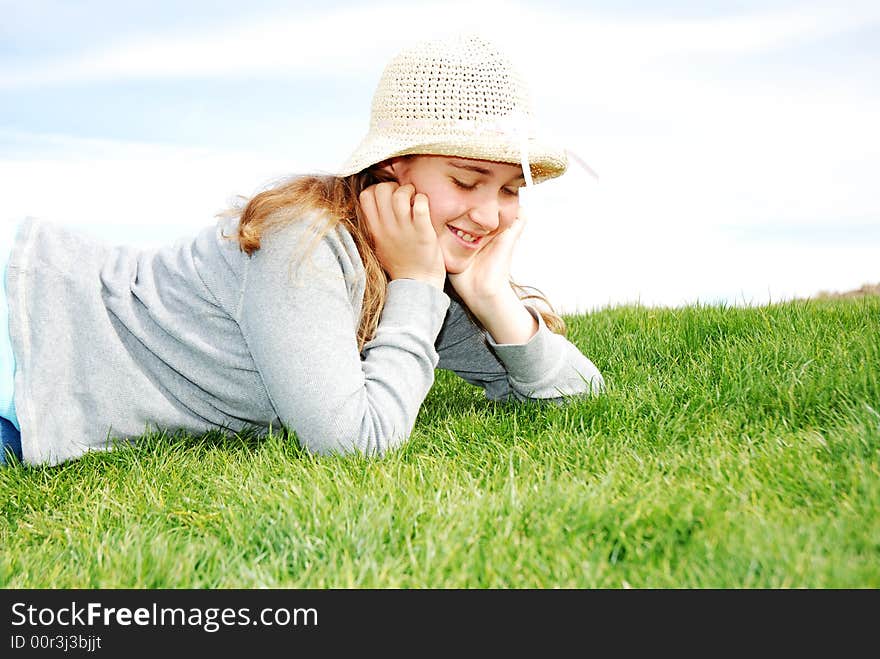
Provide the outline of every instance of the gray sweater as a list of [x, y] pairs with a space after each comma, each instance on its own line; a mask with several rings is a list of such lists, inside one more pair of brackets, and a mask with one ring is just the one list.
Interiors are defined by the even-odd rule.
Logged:
[[539, 317], [539, 332], [525, 345], [496, 345], [445, 292], [415, 280], [392, 280], [375, 337], [359, 352], [355, 338], [366, 287], [363, 266], [351, 236], [342, 227], [328, 234], [305, 258], [302, 251], [312, 238], [305, 219], [266, 233], [260, 250], [248, 257], [232, 239], [238, 219], [228, 218], [173, 246], [154, 249], [110, 245], [55, 224], [29, 218], [21, 224], [13, 248], [7, 278], [11, 335], [16, 362], [14, 398], [21, 429], [24, 462], [51, 465], [160, 429], [198, 432], [289, 427], [305, 448], [319, 454], [359, 452], [380, 455], [408, 439], [420, 407], [434, 381], [434, 368], [450, 369], [497, 400], [557, 398], [602, 389], [602, 378], [593, 363], [565, 338], [549, 331]]

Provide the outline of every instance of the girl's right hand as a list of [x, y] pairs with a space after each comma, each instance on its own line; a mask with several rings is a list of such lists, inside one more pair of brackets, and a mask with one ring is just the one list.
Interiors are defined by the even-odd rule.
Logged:
[[373, 239], [377, 257], [391, 279], [414, 279], [426, 282], [442, 290], [445, 282], [446, 272], [444, 261], [437, 236], [431, 221], [427, 195], [416, 193], [413, 184], [402, 185], [392, 181], [370, 185], [359, 194], [359, 201]]

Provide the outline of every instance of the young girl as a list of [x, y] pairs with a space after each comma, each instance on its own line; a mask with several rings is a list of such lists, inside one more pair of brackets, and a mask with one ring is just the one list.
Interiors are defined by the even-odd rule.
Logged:
[[234, 431], [286, 426], [310, 452], [382, 454], [406, 441], [438, 368], [450, 369], [495, 400], [560, 399], [600, 391], [604, 383], [594, 364], [563, 336], [562, 320], [509, 280], [511, 257], [523, 225], [518, 189], [565, 173], [566, 153], [542, 142], [535, 131], [527, 88], [507, 58], [490, 43], [475, 36], [424, 42], [399, 54], [385, 68], [374, 96], [368, 134], [336, 176], [301, 176], [260, 193], [182, 246], [154, 249], [104, 245], [62, 227], [27, 218], [6, 239], [6, 300], [0, 306], [8, 315], [8, 336], [0, 336], [0, 427], [5, 449], [29, 464], [55, 464], [138, 437], [153, 429], [183, 430], [196, 434], [219, 428]]

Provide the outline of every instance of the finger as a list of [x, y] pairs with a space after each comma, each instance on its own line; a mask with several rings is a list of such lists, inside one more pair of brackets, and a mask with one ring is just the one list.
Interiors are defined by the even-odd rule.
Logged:
[[392, 201], [395, 216], [399, 224], [404, 225], [410, 225], [413, 219], [413, 196], [415, 193], [414, 185], [408, 184], [399, 187], [393, 192]]
[[509, 232], [512, 240], [517, 240], [524, 230], [527, 223], [527, 215], [522, 214], [522, 211], [518, 218], [509, 226], [507, 231]]
[[524, 220], [516, 219], [502, 231], [494, 236], [491, 242], [486, 245], [483, 251], [487, 253], [500, 253], [506, 251], [512, 251], [517, 243], [525, 225]]
[[517, 214], [516, 218], [524, 223], [527, 222], [531, 214], [531, 206], [523, 195], [525, 188], [521, 188], [519, 192]]
[[429, 201], [427, 195], [420, 193], [414, 195], [413, 206], [413, 222], [418, 230], [434, 232], [430, 216]]
[[531, 198], [531, 189], [527, 186], [523, 186], [519, 188], [517, 197], [520, 210], [526, 209], [530, 206]]
[[359, 195], [359, 201], [362, 212], [366, 220], [368, 228], [372, 235], [376, 236], [376, 231], [380, 228], [380, 224], [378, 220], [378, 209], [375, 194], [377, 186], [373, 185], [364, 189]]
[[359, 195], [359, 204], [365, 216], [369, 219], [373, 219], [377, 214], [377, 209], [375, 197], [375, 184], [362, 190]]
[[385, 182], [377, 184], [375, 194], [376, 201], [379, 220], [386, 226], [394, 227], [397, 223], [396, 217], [393, 204], [393, 196], [399, 185], [394, 182]]

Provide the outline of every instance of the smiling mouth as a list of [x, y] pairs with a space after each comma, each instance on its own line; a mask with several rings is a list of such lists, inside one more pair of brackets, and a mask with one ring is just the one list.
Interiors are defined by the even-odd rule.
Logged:
[[458, 239], [460, 243], [469, 248], [475, 248], [481, 243], [482, 237], [478, 237], [463, 231], [448, 224], [448, 228], [453, 235]]

